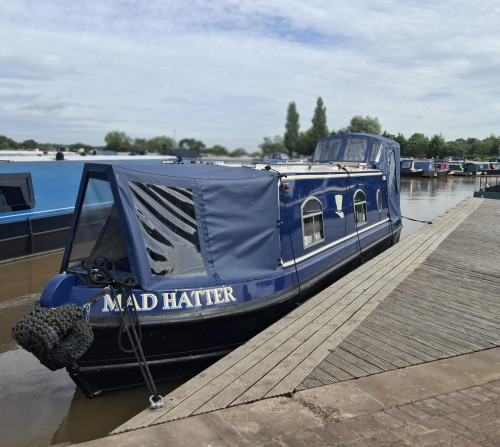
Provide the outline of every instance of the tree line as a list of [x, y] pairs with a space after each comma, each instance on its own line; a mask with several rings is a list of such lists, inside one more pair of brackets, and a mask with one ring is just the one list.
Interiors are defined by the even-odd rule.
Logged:
[[[346, 127], [335, 130], [328, 130], [326, 108], [321, 97], [317, 99], [310, 127], [304, 131], [300, 131], [300, 118], [295, 102], [290, 102], [287, 109], [284, 135], [265, 137], [259, 147], [261, 151], [256, 151], [250, 154], [243, 148], [230, 151], [222, 145], [206, 146], [202, 141], [191, 138], [185, 138], [178, 141], [166, 136], [158, 136], [150, 139], [132, 138], [122, 131], [111, 131], [104, 137], [105, 143], [104, 150], [117, 152], [160, 153], [167, 149], [187, 149], [196, 151], [201, 154], [208, 154], [219, 157], [231, 156], [238, 157], [249, 155], [256, 157], [264, 157], [274, 152], [287, 152], [291, 157], [300, 156], [308, 157], [312, 154], [319, 139], [332, 135], [347, 133], [369, 133], [393, 139], [401, 145], [401, 156], [419, 158], [443, 158], [449, 156], [465, 158], [472, 160], [485, 160], [495, 156], [500, 156], [500, 137], [493, 135], [483, 139], [471, 138], [448, 141], [440, 134], [429, 137], [422, 133], [415, 133], [407, 139], [402, 133], [392, 134], [382, 129], [377, 117], [355, 115]], [[54, 144], [38, 143], [33, 140], [27, 140], [20, 143], [0, 134], [0, 149], [54, 149]], [[70, 150], [82, 148], [88, 150], [95, 149], [91, 146], [78, 142], [67, 146]]]
[[[240, 157], [248, 155], [245, 149], [240, 148], [230, 151], [222, 145], [216, 145], [208, 147], [201, 141], [191, 138], [186, 138], [177, 142], [172, 138], [165, 136], [159, 136], [149, 139], [137, 138], [133, 139], [124, 132], [120, 131], [112, 131], [105, 135], [105, 145], [97, 147], [79, 142], [67, 145], [55, 143], [39, 143], [32, 139], [19, 142], [0, 134], [0, 150], [13, 149], [22, 149], [31, 150], [35, 149], [52, 151], [61, 149], [78, 150], [83, 149], [87, 151], [98, 149], [110, 152], [120, 152], [144, 154], [147, 153], [155, 153], [162, 154], [165, 150], [172, 149], [186, 149], [193, 150], [201, 154], [209, 154], [220, 157], [228, 156], [233, 157]], [[261, 154], [257, 152], [251, 155], [257, 156]]]
[[392, 134], [387, 131], [383, 131], [377, 117], [355, 115], [346, 127], [335, 130], [329, 130], [327, 125], [326, 110], [323, 100], [320, 96], [317, 100], [310, 128], [302, 132], [300, 130], [299, 116], [295, 102], [289, 103], [286, 117], [285, 132], [283, 136], [265, 137], [263, 142], [260, 146], [264, 153], [277, 152], [286, 152], [291, 156], [307, 156], [312, 154], [318, 139], [333, 135], [347, 133], [368, 133], [383, 136], [395, 140], [401, 145], [401, 156], [419, 158], [443, 158], [450, 156], [471, 159], [484, 160], [496, 156], [500, 156], [500, 137], [492, 134], [488, 137], [481, 140], [477, 138], [462, 138], [452, 141], [448, 141], [440, 134], [436, 134], [430, 138], [422, 133], [415, 133], [407, 139], [402, 133]]

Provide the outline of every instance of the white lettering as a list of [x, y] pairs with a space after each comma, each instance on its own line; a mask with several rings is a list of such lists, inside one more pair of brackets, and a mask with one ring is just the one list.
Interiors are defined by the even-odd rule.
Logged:
[[225, 296], [224, 302], [236, 301], [236, 299], [233, 295], [233, 291], [232, 287], [224, 287], [223, 292], [224, 290], [224, 298]]
[[190, 308], [194, 306], [192, 305], [191, 301], [190, 301], [186, 292], [183, 292], [180, 299], [178, 303], [178, 307], [182, 307], [182, 304], [186, 303], [186, 308]]
[[195, 307], [201, 307], [201, 302], [200, 297], [201, 291], [192, 291], [191, 294], [191, 298], [194, 298], [195, 302]]
[[133, 294], [129, 296], [127, 302], [127, 306], [134, 307], [134, 304], [137, 311], [139, 311], [143, 310], [139, 305], [134, 294]]
[[[233, 287], [226, 287], [187, 291], [183, 292], [165, 292], [161, 294], [162, 305], [162, 310], [177, 309], [187, 309], [195, 307], [210, 306], [237, 301], [233, 294]], [[149, 292], [140, 294], [140, 306], [134, 294], [128, 295], [127, 306], [131, 307], [135, 305], [137, 311], [152, 311], [158, 307], [160, 300], [159, 296], [154, 293]], [[123, 309], [122, 296], [117, 294], [116, 300], [109, 294], [105, 294], [102, 312], [118, 312]], [[178, 299], [177, 293], [181, 294]]]
[[170, 293], [164, 293], [162, 294], [163, 300], [163, 309], [175, 309], [179, 308], [176, 301], [176, 292], [172, 292]]
[[200, 292], [203, 293], [206, 297], [206, 304], [209, 305], [213, 305], [213, 302], [211, 298], [211, 289], [207, 289]]
[[[143, 293], [145, 294], [141, 294], [142, 300], [142, 308], [141, 310], [145, 311], [154, 309], [157, 305], [158, 303], [158, 299], [156, 295], [152, 293]], [[150, 305], [148, 305], [148, 299], [150, 299]]]
[[[118, 311], [119, 310], [114, 299], [108, 294], [104, 294], [104, 306], [102, 310], [102, 312]], [[119, 293], [117, 296], [117, 300], [121, 309], [122, 306], [121, 303], [121, 296]]]
[[220, 298], [222, 298], [222, 290], [224, 289], [219, 288], [215, 288], [217, 289], [212, 289], [213, 293], [214, 299], [215, 304], [219, 304], [224, 302], [224, 300]]

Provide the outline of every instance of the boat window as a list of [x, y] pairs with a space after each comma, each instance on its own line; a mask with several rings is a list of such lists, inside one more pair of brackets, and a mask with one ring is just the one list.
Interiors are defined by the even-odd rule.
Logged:
[[340, 161], [340, 151], [342, 140], [338, 138], [334, 138], [336, 139], [331, 139], [319, 141], [315, 150], [312, 161], [315, 162], [328, 161]]
[[373, 143], [371, 153], [370, 161], [373, 163], [378, 163], [380, 160], [382, 152], [382, 147], [383, 147], [382, 143]]
[[382, 205], [383, 207], [382, 198], [382, 193], [380, 189], [378, 189], [377, 192], [377, 207], [380, 213], [382, 210]]
[[151, 271], [154, 276], [207, 276], [201, 252], [193, 193], [192, 189], [135, 182], [128, 182], [133, 197], [136, 210], [149, 260]]
[[367, 212], [366, 197], [365, 193], [361, 190], [357, 190], [354, 196], [355, 220], [357, 225], [363, 224], [367, 222]]
[[404, 169], [411, 169], [412, 163], [412, 161], [402, 161], [401, 164], [401, 168]]
[[[397, 181], [396, 174], [396, 166], [395, 161], [394, 150], [392, 149], [388, 149], [387, 151], [388, 173], [388, 184], [390, 189], [395, 191], [396, 193], [396, 179]], [[416, 166], [416, 163], [413, 165]]]
[[303, 234], [304, 248], [307, 248], [324, 240], [323, 219], [323, 208], [321, 202], [315, 198], [308, 198], [302, 206], [302, 214]]
[[345, 161], [353, 161], [364, 162], [366, 158], [366, 155], [368, 143], [366, 139], [353, 138], [349, 138], [346, 142], [346, 146], [345, 150], [344, 157], [343, 157]]
[[31, 174], [29, 173], [13, 173], [11, 174], [0, 174], [0, 213], [31, 209], [35, 206], [35, 201], [32, 183]]
[[90, 264], [104, 260], [112, 261], [116, 270], [129, 273], [130, 268], [127, 250], [111, 188], [108, 181], [90, 177], [86, 186], [85, 197], [78, 218], [67, 268], [71, 270], [83, 270], [82, 261], [87, 260]]

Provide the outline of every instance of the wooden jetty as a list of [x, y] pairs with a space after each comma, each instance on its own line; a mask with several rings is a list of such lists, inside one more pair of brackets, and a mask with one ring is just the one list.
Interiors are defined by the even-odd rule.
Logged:
[[475, 198], [469, 198], [379, 256], [371, 260], [333, 284], [239, 348], [165, 397], [165, 407], [160, 410], [146, 410], [116, 429], [113, 433], [123, 432], [272, 397], [291, 394], [297, 391], [498, 346], [500, 340], [500, 201]]

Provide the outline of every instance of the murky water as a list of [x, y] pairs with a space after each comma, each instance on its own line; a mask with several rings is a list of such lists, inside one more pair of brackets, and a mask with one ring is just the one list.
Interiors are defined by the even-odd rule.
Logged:
[[[1, 414], [0, 421], [1, 445], [15, 447], [28, 446], [35, 447], [67, 442], [81, 442], [103, 436], [148, 406], [148, 393], [146, 387], [106, 393], [96, 399], [87, 399], [78, 391], [65, 370], [53, 372], [42, 366], [34, 356], [20, 348], [11, 337], [11, 328], [38, 297], [48, 280], [58, 272], [62, 256], [61, 252], [21, 261], [0, 265], [0, 402]], [[407, 218], [423, 221], [430, 221], [473, 194], [479, 180], [472, 178], [445, 178], [441, 179], [402, 179], [402, 214]], [[426, 223], [404, 219], [403, 239]], [[165, 394], [181, 383], [160, 385], [160, 393]]]

